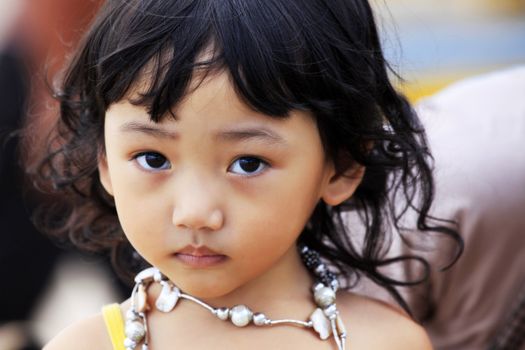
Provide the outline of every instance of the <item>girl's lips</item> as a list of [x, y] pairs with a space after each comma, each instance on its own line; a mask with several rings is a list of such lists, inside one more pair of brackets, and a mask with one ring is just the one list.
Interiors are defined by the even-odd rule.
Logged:
[[186, 253], [176, 253], [175, 256], [181, 262], [190, 267], [196, 268], [200, 268], [211, 267], [222, 263], [227, 260], [227, 256], [218, 254], [214, 255], [194, 255]]

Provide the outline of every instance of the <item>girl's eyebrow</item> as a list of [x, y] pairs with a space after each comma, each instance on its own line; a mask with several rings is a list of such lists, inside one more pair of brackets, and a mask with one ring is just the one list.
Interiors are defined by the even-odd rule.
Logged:
[[119, 130], [125, 132], [138, 132], [147, 134], [156, 137], [175, 139], [179, 137], [178, 133], [174, 131], [165, 130], [165, 129], [146, 124], [138, 122], [132, 122], [128, 122], [120, 126]]
[[286, 145], [287, 143], [284, 138], [277, 133], [270, 129], [263, 127], [238, 127], [236, 128], [228, 129], [220, 131], [216, 134], [216, 138], [223, 141], [241, 141], [251, 139], [259, 139], [268, 143], [275, 144]]
[[[287, 143], [284, 138], [274, 131], [264, 127], [233, 127], [235, 128], [222, 130], [215, 134], [215, 138], [220, 141], [242, 141], [252, 139], [259, 139], [268, 143], [275, 144], [286, 145]], [[175, 131], [168, 130], [147, 124], [132, 121], [121, 125], [119, 129], [124, 132], [138, 132], [147, 134], [156, 137], [173, 139], [177, 139], [180, 135]]]

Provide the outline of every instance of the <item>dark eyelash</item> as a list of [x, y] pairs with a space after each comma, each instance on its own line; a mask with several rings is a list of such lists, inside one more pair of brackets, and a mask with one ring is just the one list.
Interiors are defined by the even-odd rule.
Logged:
[[130, 160], [133, 160], [138, 158], [138, 157], [146, 155], [151, 154], [159, 155], [167, 159], [162, 153], [154, 151], [141, 151], [143, 152], [136, 153], [131, 156]]
[[270, 162], [267, 160], [259, 156], [249, 155], [241, 155], [233, 160], [232, 163], [239, 160], [239, 159], [248, 158], [252, 158], [258, 160], [267, 165], [270, 165]]

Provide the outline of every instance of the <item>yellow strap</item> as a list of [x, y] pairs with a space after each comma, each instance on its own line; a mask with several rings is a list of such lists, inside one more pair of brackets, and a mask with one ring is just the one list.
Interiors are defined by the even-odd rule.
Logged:
[[113, 346], [113, 350], [125, 350], [124, 343], [125, 335], [124, 328], [124, 324], [119, 304], [115, 304], [107, 305], [102, 308], [102, 312], [106, 327], [111, 340]]

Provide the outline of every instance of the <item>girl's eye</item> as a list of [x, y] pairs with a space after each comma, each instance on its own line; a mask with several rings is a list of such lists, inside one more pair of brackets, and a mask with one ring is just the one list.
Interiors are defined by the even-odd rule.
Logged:
[[158, 153], [152, 152], [147, 152], [139, 154], [135, 157], [137, 162], [140, 166], [146, 170], [150, 171], [154, 171], [165, 170], [171, 168], [170, 162], [162, 155]]
[[268, 163], [258, 158], [246, 156], [239, 158], [232, 163], [228, 170], [233, 173], [243, 175], [256, 175], [260, 173], [268, 167]]

